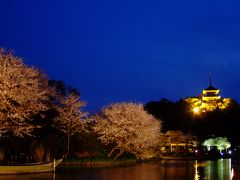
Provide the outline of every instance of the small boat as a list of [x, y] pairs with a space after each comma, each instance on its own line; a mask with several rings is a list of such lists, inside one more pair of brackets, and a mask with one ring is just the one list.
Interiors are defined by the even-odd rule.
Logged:
[[61, 163], [63, 159], [61, 159], [55, 160], [54, 158], [53, 162], [41, 163], [34, 163], [23, 165], [18, 165], [0, 166], [0, 174], [17, 174], [32, 173], [36, 173], [51, 172], [55, 172], [55, 168]]

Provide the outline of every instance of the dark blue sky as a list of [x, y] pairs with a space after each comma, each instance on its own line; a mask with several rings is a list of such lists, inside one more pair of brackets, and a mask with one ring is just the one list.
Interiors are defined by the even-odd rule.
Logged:
[[215, 87], [220, 88], [222, 96], [231, 97], [239, 101], [240, 87], [239, 81], [240, 55], [240, 2], [236, 1], [187, 0], [160, 0], [152, 1], [132, 0], [110, 1], [100, 0], [24, 0], [1, 0], [0, 10], [1, 14], [0, 19], [0, 46], [9, 49], [14, 49], [15, 54], [23, 58], [27, 64], [34, 65], [44, 70], [48, 75], [50, 79], [63, 80], [68, 84], [79, 89], [90, 110], [96, 110], [101, 107], [112, 102], [131, 101], [144, 103], [153, 100], [158, 100], [163, 97], [173, 101], [190, 96], [199, 95], [202, 89], [209, 86], [208, 73], [212, 72]]

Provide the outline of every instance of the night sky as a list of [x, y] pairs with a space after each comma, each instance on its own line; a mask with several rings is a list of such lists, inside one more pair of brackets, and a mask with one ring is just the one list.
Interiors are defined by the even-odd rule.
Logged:
[[168, 0], [145, 1], [141, 0], [94, 0], [2, 0], [0, 6], [0, 47], [13, 50], [17, 56], [23, 57], [25, 63], [36, 66], [46, 72], [50, 79], [63, 80], [67, 84], [79, 89], [83, 98], [88, 104], [88, 110], [94, 111], [109, 103], [127, 101], [140, 102], [145, 103], [152, 100], [159, 101], [162, 97], [173, 101], [190, 96], [199, 95], [204, 88], [208, 87], [209, 83], [208, 75], [211, 71], [213, 78], [213, 85], [221, 90], [220, 92], [223, 97], [231, 97], [240, 102], [240, 78], [239, 74], [240, 68], [240, 2], [236, 1], [186, 0], [178, 0], [174, 1]]

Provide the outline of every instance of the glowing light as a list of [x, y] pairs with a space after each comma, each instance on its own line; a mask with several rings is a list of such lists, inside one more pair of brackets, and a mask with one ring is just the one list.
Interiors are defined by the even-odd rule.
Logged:
[[227, 152], [230, 154], [232, 154], [232, 151], [230, 150]]
[[232, 167], [231, 172], [231, 179], [233, 179], [234, 175], [234, 169]]
[[[201, 113], [213, 111], [216, 109], [224, 110], [225, 109], [229, 107], [232, 101], [232, 99], [230, 98], [223, 98], [219, 95], [220, 89], [213, 88], [211, 84], [209, 87], [203, 90], [201, 96], [197, 97], [190, 97], [185, 99], [185, 100], [190, 106], [192, 110], [196, 113], [198, 113], [200, 109], [201, 111]], [[194, 109], [198, 106], [199, 110], [196, 109], [197, 112], [196, 112], [192, 109]]]
[[195, 113], [199, 113], [199, 109], [200, 108], [196, 107], [194, 108], [193, 109], [194, 114]]

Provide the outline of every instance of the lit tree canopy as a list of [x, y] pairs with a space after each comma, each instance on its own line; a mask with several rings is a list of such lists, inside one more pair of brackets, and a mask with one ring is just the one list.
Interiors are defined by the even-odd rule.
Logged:
[[231, 147], [231, 145], [229, 141], [228, 141], [226, 137], [219, 137], [215, 138], [212, 138], [208, 139], [203, 142], [203, 146], [206, 146], [209, 151], [213, 146], [217, 147], [217, 148], [221, 153], [222, 151], [223, 150]]
[[212, 138], [208, 139], [206, 139], [203, 143], [202, 145], [206, 147], [207, 147], [208, 150], [210, 150], [212, 146], [215, 146], [215, 140]]
[[85, 106], [85, 102], [81, 101], [79, 95], [75, 93], [71, 93], [66, 96], [67, 97], [63, 97], [60, 99], [60, 103], [57, 107], [58, 113], [59, 111], [59, 118], [58, 116], [55, 120], [54, 126], [58, 129], [67, 134], [68, 140], [68, 152], [69, 150], [69, 140], [70, 136], [75, 135], [73, 134], [79, 133], [85, 130], [86, 125], [86, 121], [87, 113], [81, 110], [81, 108]]
[[44, 74], [34, 67], [30, 67], [24, 64], [22, 60], [11, 53], [7, 52], [2, 49], [0, 49], [0, 109], [0, 137], [9, 134], [21, 137], [25, 135], [30, 135], [34, 127], [31, 123], [32, 117], [40, 112], [48, 109], [46, 102], [48, 98], [48, 87], [47, 83], [48, 81]]
[[192, 111], [194, 111], [195, 108], [198, 108], [199, 111], [204, 112], [209, 112], [213, 111], [217, 109], [223, 110], [231, 107], [231, 105], [233, 102], [234, 101], [230, 98], [225, 98], [218, 100], [214, 100], [206, 102], [202, 102], [202, 100], [198, 97], [192, 97], [190, 98], [186, 98], [185, 101], [187, 102], [189, 110]]
[[177, 143], [175, 144], [181, 143], [185, 143], [187, 141], [187, 137], [183, 132], [179, 131], [167, 131], [164, 136], [165, 136], [168, 143]]
[[117, 103], [108, 106], [102, 109], [101, 113], [95, 116], [95, 124], [93, 128], [95, 132], [99, 135], [99, 138], [103, 144], [109, 144], [114, 146], [112, 150], [109, 154], [109, 158], [116, 149], [121, 151], [116, 155], [114, 159], [116, 159], [125, 152], [133, 153], [137, 158], [145, 158], [141, 156], [143, 152], [153, 146], [155, 146], [158, 144], [161, 127], [161, 122], [145, 111], [142, 104], [128, 103]]
[[225, 137], [217, 137], [215, 140], [216, 145], [218, 150], [221, 152], [222, 152], [222, 150], [226, 149], [231, 147], [231, 145], [227, 138]]
[[172, 152], [172, 146], [184, 145], [190, 147], [190, 146], [195, 147], [198, 145], [198, 141], [196, 137], [191, 135], [185, 134], [184, 133], [180, 131], [176, 131], [170, 130], [171, 131], [167, 131], [165, 134], [161, 134], [161, 140], [160, 145], [163, 146], [170, 146]]

